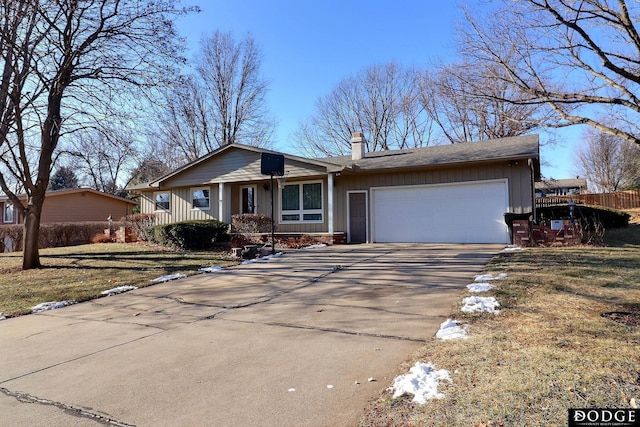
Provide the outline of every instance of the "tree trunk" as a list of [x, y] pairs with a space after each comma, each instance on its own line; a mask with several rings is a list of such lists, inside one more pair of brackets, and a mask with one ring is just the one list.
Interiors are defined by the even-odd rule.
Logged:
[[23, 240], [23, 270], [41, 268], [41, 265], [39, 255], [39, 235], [40, 225], [42, 206], [44, 199], [40, 200], [33, 200], [26, 206], [24, 217]]

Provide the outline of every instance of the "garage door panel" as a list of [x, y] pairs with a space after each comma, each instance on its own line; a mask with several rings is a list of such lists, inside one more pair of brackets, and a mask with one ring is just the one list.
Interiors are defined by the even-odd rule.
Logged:
[[443, 185], [373, 188], [373, 230], [374, 240], [378, 242], [420, 242], [443, 243], [508, 243], [508, 232], [502, 216], [508, 209], [507, 181], [479, 181], [479, 182]]

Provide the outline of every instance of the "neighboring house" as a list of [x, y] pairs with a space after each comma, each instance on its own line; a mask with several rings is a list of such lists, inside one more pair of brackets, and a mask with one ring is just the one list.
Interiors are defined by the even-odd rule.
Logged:
[[[106, 221], [110, 215], [117, 222], [121, 217], [131, 214], [134, 206], [138, 203], [131, 200], [87, 188], [76, 188], [51, 191], [47, 191], [41, 218], [41, 224], [93, 221]], [[0, 196], [0, 205], [3, 213], [0, 224], [18, 224], [24, 221], [7, 196]], [[26, 202], [26, 197], [22, 194], [20, 198]]]
[[[335, 236], [346, 235], [347, 242], [440, 242], [463, 243], [509, 243], [509, 232], [504, 220], [504, 213], [532, 213], [534, 208], [534, 181], [539, 178], [539, 144], [537, 135], [515, 137], [483, 142], [435, 146], [423, 148], [364, 153], [364, 137], [356, 131], [352, 137], [353, 156], [311, 159], [285, 154], [285, 184], [275, 194], [275, 205], [277, 232], [293, 234], [326, 234]], [[141, 213], [155, 213], [157, 223], [168, 223], [186, 220], [218, 218], [228, 223], [233, 214], [256, 213], [271, 215], [270, 177], [261, 175], [261, 153], [272, 151], [232, 143], [148, 184], [127, 188], [140, 194]]]
[[585, 194], [588, 193], [586, 178], [577, 177], [574, 179], [561, 179], [557, 180], [553, 179], [549, 180], [544, 180], [535, 184], [536, 196], [537, 197], [559, 196]]

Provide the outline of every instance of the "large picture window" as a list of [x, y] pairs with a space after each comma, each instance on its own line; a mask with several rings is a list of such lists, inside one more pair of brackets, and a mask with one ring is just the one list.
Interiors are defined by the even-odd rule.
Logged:
[[14, 221], [14, 213], [13, 204], [9, 203], [4, 204], [3, 215], [3, 222], [6, 223], [13, 223]]
[[192, 208], [197, 209], [210, 209], [210, 189], [206, 187], [196, 188], [192, 189]]
[[306, 183], [300, 183], [286, 184], [281, 191], [281, 222], [323, 222], [323, 205], [322, 182], [308, 182]]
[[168, 192], [156, 192], [158, 193], [154, 193], [155, 209], [157, 211], [168, 211], [170, 208], [170, 193]]

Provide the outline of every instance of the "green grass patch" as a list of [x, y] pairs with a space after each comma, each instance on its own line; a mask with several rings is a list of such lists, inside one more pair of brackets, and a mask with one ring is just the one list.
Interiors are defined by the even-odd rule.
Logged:
[[196, 274], [199, 268], [213, 265], [228, 266], [238, 264], [223, 252], [201, 251], [179, 251], [139, 244], [112, 244], [94, 244], [59, 248], [41, 249], [40, 257], [43, 268], [21, 271], [22, 252], [0, 254], [0, 312], [7, 316], [14, 316], [30, 313], [32, 307], [42, 302], [53, 301], [73, 300], [78, 302], [100, 297], [102, 291], [116, 287], [129, 285], [142, 287], [150, 285], [150, 280], [166, 274], [181, 273], [187, 275]]

